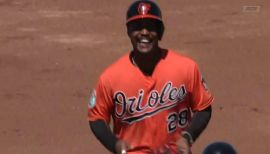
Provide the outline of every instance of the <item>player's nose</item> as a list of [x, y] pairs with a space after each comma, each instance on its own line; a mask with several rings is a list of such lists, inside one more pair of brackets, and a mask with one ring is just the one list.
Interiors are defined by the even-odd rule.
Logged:
[[144, 28], [141, 29], [141, 34], [144, 35], [149, 35], [149, 33], [150, 33], [148, 29]]

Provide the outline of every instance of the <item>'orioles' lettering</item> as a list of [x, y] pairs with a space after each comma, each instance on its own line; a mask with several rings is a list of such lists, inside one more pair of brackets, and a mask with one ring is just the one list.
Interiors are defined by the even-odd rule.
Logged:
[[160, 98], [161, 96], [160, 102], [161, 104], [166, 103], [167, 99], [168, 101], [168, 96], [170, 92], [172, 85], [172, 83], [170, 82], [166, 84], [163, 88], [162, 93], [161, 91], [161, 95]]
[[144, 91], [141, 89], [139, 92], [138, 104], [136, 108], [136, 111], [141, 111], [145, 108], [141, 108], [142, 98], [143, 100]]
[[126, 107], [127, 103], [126, 102], [125, 95], [121, 92], [117, 92], [115, 95], [115, 100], [114, 98], [115, 102], [114, 100], [116, 106], [118, 106], [118, 105], [122, 106], [122, 108], [118, 108], [116, 107], [115, 109], [115, 113], [117, 117], [121, 117], [124, 116], [124, 115], [126, 111]]
[[[120, 118], [124, 118], [122, 120], [126, 122], [130, 123], [141, 120], [145, 118], [153, 115], [159, 111], [168, 109], [174, 106], [179, 102], [183, 101], [187, 93], [184, 85], [181, 85], [178, 89], [175, 87], [173, 87], [171, 82], [167, 82], [163, 88], [162, 88], [160, 94], [158, 91], [154, 90], [150, 92], [149, 96], [148, 96], [145, 104], [143, 105], [144, 92], [143, 88], [138, 91], [138, 96], [127, 97], [124, 92], [120, 91], [116, 92], [114, 95], [115, 109], [115, 113], [116, 117]], [[149, 110], [145, 111], [147, 109], [151, 109]]]
[[159, 95], [157, 91], [153, 91], [150, 93], [150, 97], [148, 99], [148, 103], [149, 107], [153, 108], [158, 102], [159, 96]]

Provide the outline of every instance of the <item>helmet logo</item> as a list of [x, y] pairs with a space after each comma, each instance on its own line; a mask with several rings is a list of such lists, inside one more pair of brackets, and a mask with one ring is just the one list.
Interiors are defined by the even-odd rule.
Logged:
[[140, 15], [147, 15], [150, 9], [151, 9], [151, 5], [146, 3], [140, 3], [138, 7], [138, 11]]

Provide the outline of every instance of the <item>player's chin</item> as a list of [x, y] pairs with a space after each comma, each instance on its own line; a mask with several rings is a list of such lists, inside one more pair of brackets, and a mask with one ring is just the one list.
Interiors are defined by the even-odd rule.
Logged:
[[143, 45], [137, 44], [137, 51], [143, 54], [145, 54], [150, 53], [153, 49], [153, 44], [145, 45]]

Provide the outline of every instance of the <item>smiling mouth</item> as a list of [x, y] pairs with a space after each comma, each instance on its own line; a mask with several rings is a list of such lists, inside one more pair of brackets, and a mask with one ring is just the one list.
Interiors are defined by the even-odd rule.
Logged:
[[141, 38], [140, 43], [150, 43], [150, 40], [146, 39], [142, 39]]
[[143, 39], [139, 39], [138, 42], [141, 44], [150, 44], [152, 41], [151, 40], [146, 38], [141, 38]]
[[149, 51], [152, 50], [153, 44], [153, 40], [150, 38], [145, 37], [141, 37], [137, 39], [137, 49], [142, 52], [144, 53]]

